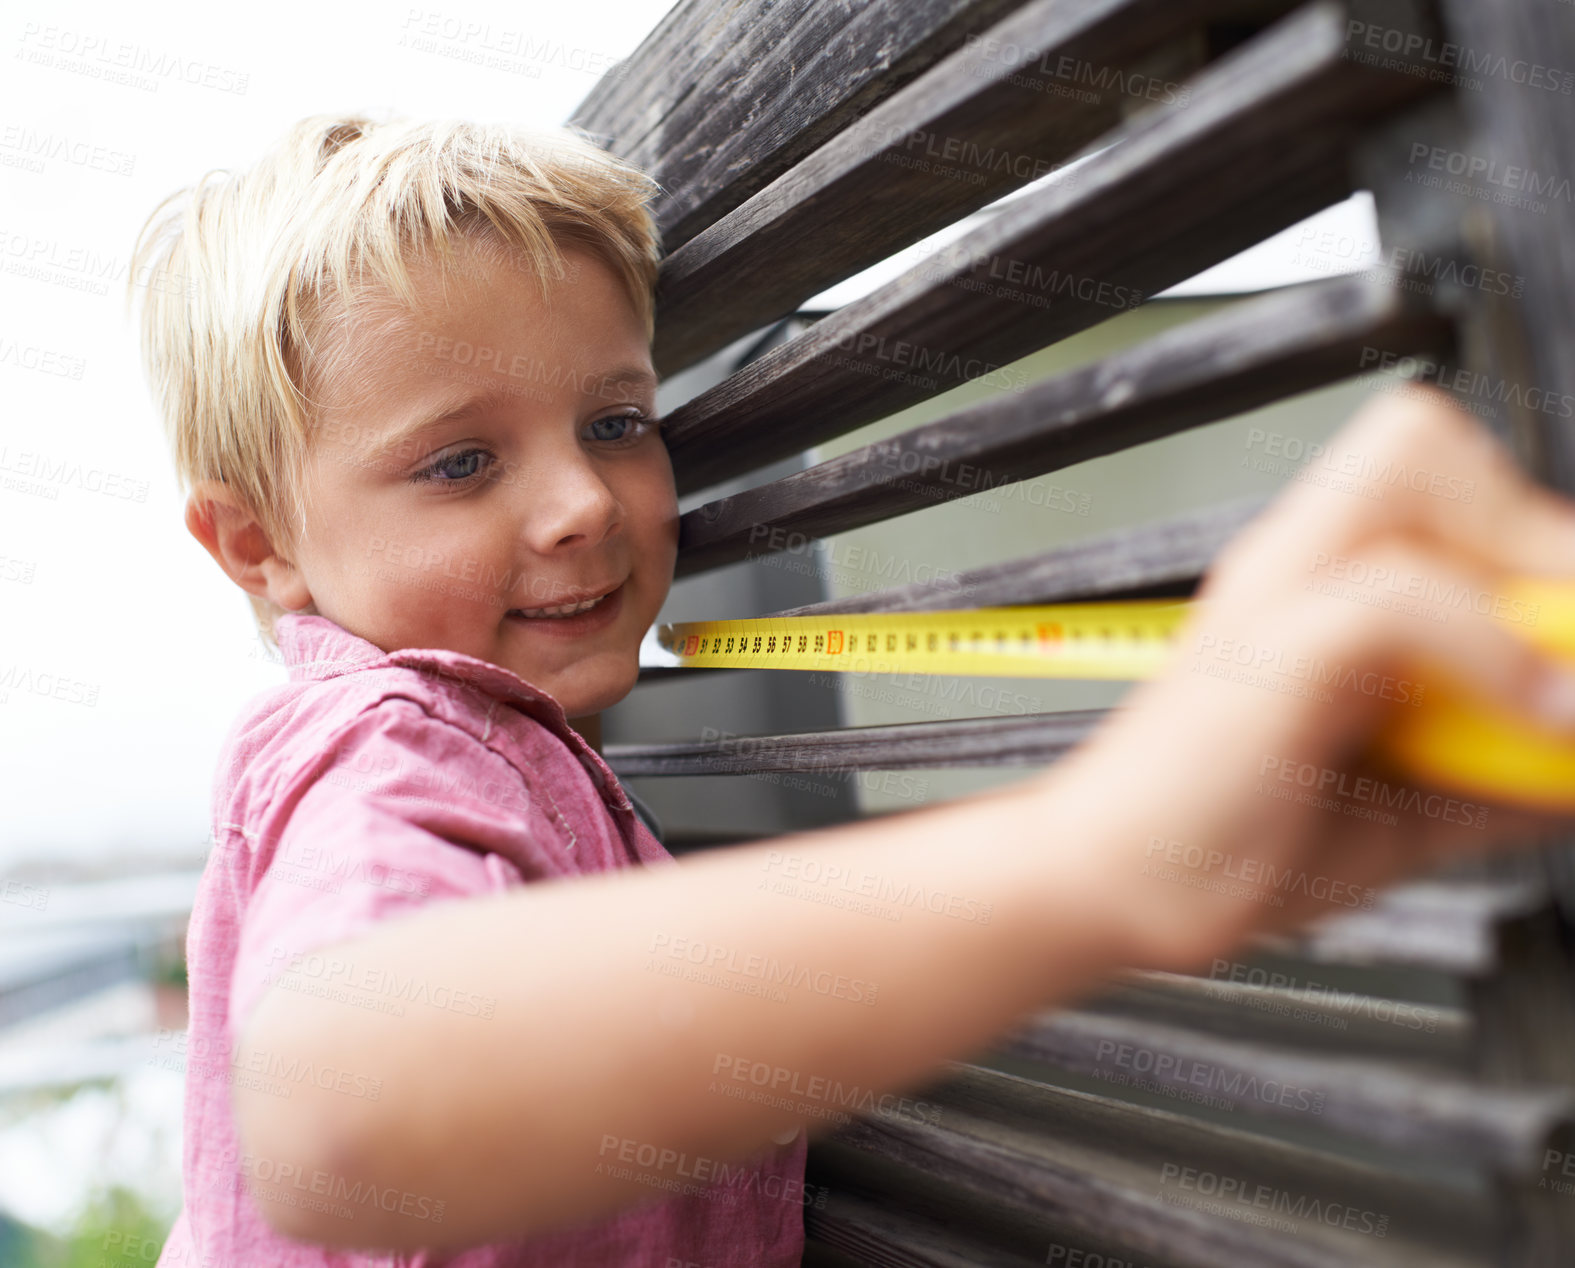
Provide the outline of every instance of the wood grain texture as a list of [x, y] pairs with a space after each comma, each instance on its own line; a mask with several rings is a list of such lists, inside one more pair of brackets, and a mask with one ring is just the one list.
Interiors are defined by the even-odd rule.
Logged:
[[1122, 1085], [1135, 1083], [1178, 1098], [1178, 1104], [1195, 1098], [1242, 1115], [1282, 1120], [1358, 1138], [1395, 1150], [1437, 1151], [1520, 1180], [1536, 1180], [1554, 1132], [1575, 1118], [1575, 1090], [1559, 1087], [1499, 1087], [1390, 1061], [1348, 1056], [1331, 1056], [1221, 1038], [1147, 1020], [1072, 1010], [1046, 1012], [1015, 1030], [997, 1045], [1002, 1052]]
[[[1163, 1264], [1205, 1268], [1231, 1263], [1319, 1268], [1357, 1264], [1427, 1266], [1490, 1263], [1494, 1231], [1490, 1205], [1478, 1195], [1456, 1189], [1440, 1204], [1438, 1188], [1382, 1168], [1101, 1096], [1044, 1086], [1028, 1080], [957, 1062], [943, 1078], [910, 1094], [924, 1109], [862, 1115], [827, 1139], [814, 1175], [834, 1191], [889, 1199], [882, 1207], [909, 1215], [899, 1187], [920, 1176], [929, 1193], [977, 1194], [981, 1213], [1014, 1207], [1038, 1218], [1056, 1244], [1096, 1243]], [[1181, 1170], [1242, 1180], [1250, 1196], [1261, 1183], [1275, 1198], [1257, 1209], [1276, 1215], [1273, 1221], [1244, 1219], [1229, 1200], [1211, 1203], [1180, 1177]], [[1369, 1232], [1312, 1219], [1333, 1205], [1371, 1213]], [[810, 1236], [839, 1237], [812, 1209], [805, 1212]], [[959, 1200], [959, 1218], [947, 1222], [966, 1235], [968, 1212]], [[860, 1163], [867, 1160], [869, 1180], [860, 1185]], [[1382, 1217], [1384, 1236], [1372, 1235]]]
[[[1520, 280], [1518, 292], [1460, 296], [1469, 405], [1487, 395], [1515, 454], [1544, 482], [1567, 495], [1575, 492], [1575, 243], [1575, 19], [1567, 5], [1548, 0], [1441, 0], [1460, 80], [1454, 116], [1432, 132], [1413, 133], [1407, 173], [1427, 182], [1415, 219], [1432, 223], [1453, 215], [1459, 239], [1484, 267]], [[1503, 947], [1504, 971], [1478, 982], [1471, 1002], [1482, 1020], [1478, 1056], [1485, 1076], [1510, 1083], [1539, 1078], [1575, 1087], [1575, 957], [1575, 849], [1566, 837], [1534, 861], [1555, 902], [1543, 919], [1522, 921]], [[1513, 1217], [1529, 1247], [1520, 1262], [1536, 1265], [1575, 1262], [1575, 1208], [1566, 1174], [1549, 1174], [1512, 1192]], [[1575, 1156], [1574, 1138], [1561, 1141], [1553, 1159]]]
[[[1562, 0], [1441, 0], [1448, 34], [1458, 51], [1457, 75], [1477, 82], [1476, 90], [1458, 92], [1460, 111], [1468, 126], [1462, 147], [1442, 158], [1443, 186], [1450, 184], [1452, 165], [1462, 167], [1470, 197], [1459, 201], [1463, 232], [1484, 264], [1525, 280], [1523, 295], [1474, 297], [1483, 338], [1474, 367], [1520, 388], [1516, 420], [1534, 469], [1554, 488], [1575, 494], [1575, 423], [1561, 403], [1575, 400], [1575, 148], [1575, 13]], [[1422, 177], [1437, 177], [1436, 156], [1428, 153], [1413, 164]], [[1561, 402], [1559, 409], [1539, 405], [1545, 395]]]
[[777, 0], [769, 4], [740, 0], [701, 0], [676, 7], [634, 54], [597, 85], [569, 120], [656, 178], [665, 190], [654, 209], [665, 248], [671, 251], [736, 206], [953, 49], [1025, 2], [1021, 0], [905, 0], [900, 4], [847, 0]]
[[1099, 535], [1073, 544], [963, 571], [943, 583], [920, 582], [784, 610], [773, 615], [787, 617], [828, 613], [897, 612], [1190, 595], [1220, 549], [1266, 507], [1270, 498], [1251, 496], [1156, 521]]
[[1048, 764], [1079, 742], [1105, 717], [1103, 709], [846, 728], [829, 732], [775, 735], [733, 736], [707, 741], [606, 745], [602, 756], [620, 778], [691, 775], [750, 774], [772, 772], [838, 772], [971, 766], [986, 767]]
[[1117, 134], [1113, 145], [1062, 179], [1017, 202], [931, 260], [829, 317], [668, 415], [666, 433], [681, 494], [771, 462], [968, 380], [982, 378], [1014, 391], [1026, 385], [1009, 363], [1106, 318], [1350, 194], [1350, 138], [1363, 120], [1425, 90], [1419, 80], [1354, 65], [1346, 59], [1346, 9], [1332, 0], [1318, 0], [1212, 65], [1194, 81], [1188, 102], [1143, 116]]
[[1535, 918], [1549, 903], [1548, 887], [1529, 879], [1504, 879], [1418, 882], [1385, 891], [1370, 911], [1354, 911], [1317, 925], [1301, 935], [1265, 938], [1265, 944], [1313, 961], [1359, 965], [1396, 964], [1424, 968], [1466, 977], [1485, 977], [1503, 968], [1502, 931], [1513, 922]]
[[783, 549], [785, 543], [823, 537], [1001, 487], [1203, 425], [1371, 370], [1370, 354], [1375, 347], [1400, 355], [1445, 353], [1451, 345], [1452, 325], [1430, 307], [1408, 302], [1405, 294], [1382, 281], [1343, 277], [1245, 301], [1094, 363], [972, 407], [754, 489], [708, 502], [682, 516], [676, 576], [684, 576]]
[[670, 374], [796, 309], [804, 300], [1057, 167], [1136, 108], [1186, 92], [1178, 83], [1201, 63], [1207, 46], [1200, 29], [1191, 40], [1181, 34], [1238, 10], [1237, 0], [1097, 0], [1072, 6], [1063, 0], [1035, 0], [980, 34], [970, 33], [962, 46], [845, 128], [731, 212], [684, 241], [664, 259], [658, 295], [659, 329], [652, 354], [659, 373]]
[[1342, 990], [1320, 981], [1320, 974], [1310, 966], [1289, 985], [1273, 985], [1163, 973], [1135, 972], [1088, 1002], [1088, 1010], [1153, 1021], [1219, 1037], [1306, 1052], [1383, 1057], [1465, 1074], [1472, 1069], [1473, 1016], [1469, 1009], [1417, 1003], [1349, 989]]
[[[970, 1236], [958, 1229], [955, 1219], [944, 1222], [907, 1208], [885, 1194], [882, 1201], [853, 1196], [846, 1186], [817, 1185], [817, 1202], [804, 1214], [807, 1232], [805, 1266], [823, 1262], [828, 1265], [873, 1264], [889, 1268], [1040, 1268], [1044, 1263], [1041, 1244], [1033, 1253], [1015, 1253], [998, 1245], [999, 1233]], [[814, 1251], [828, 1249], [841, 1253], [833, 1260], [813, 1259]], [[820, 1189], [825, 1189], [825, 1202], [819, 1202]]]

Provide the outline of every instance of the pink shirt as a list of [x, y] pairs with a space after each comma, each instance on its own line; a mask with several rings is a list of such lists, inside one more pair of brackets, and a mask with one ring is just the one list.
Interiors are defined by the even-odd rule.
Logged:
[[484, 1018], [496, 1002], [441, 983], [375, 979], [328, 951], [374, 927], [433, 902], [487, 895], [544, 878], [673, 861], [635, 812], [610, 768], [569, 725], [558, 701], [498, 665], [446, 650], [383, 651], [322, 616], [285, 616], [276, 623], [289, 681], [253, 698], [226, 738], [214, 785], [214, 843], [195, 901], [187, 943], [191, 1022], [180, 1055], [185, 1064], [183, 1209], [167, 1239], [158, 1268], [723, 1268], [724, 1265], [799, 1265], [802, 1254], [806, 1136], [771, 1147], [729, 1168], [724, 1181], [687, 1178], [723, 1174], [680, 1165], [651, 1170], [652, 1202], [599, 1222], [537, 1239], [472, 1248], [449, 1256], [336, 1251], [281, 1238], [266, 1224], [250, 1193], [262, 1187], [320, 1203], [352, 1220], [358, 1204], [399, 1200], [405, 1212], [440, 1223], [443, 1203], [433, 1197], [354, 1190], [327, 1174], [280, 1176], [268, 1162], [241, 1151], [231, 1111], [229, 1087], [243, 1082], [282, 1097], [307, 1078], [348, 1095], [376, 1099], [379, 1082], [360, 1072], [315, 1069], [276, 1057], [250, 1063], [233, 1058], [233, 1039], [269, 983], [401, 1015], [434, 1006]]

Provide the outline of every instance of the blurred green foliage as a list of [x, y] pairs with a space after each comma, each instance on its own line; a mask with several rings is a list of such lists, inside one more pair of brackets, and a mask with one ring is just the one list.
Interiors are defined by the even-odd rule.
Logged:
[[69, 1235], [61, 1239], [0, 1215], [0, 1263], [10, 1268], [149, 1268], [156, 1263], [170, 1225], [149, 1211], [138, 1194], [118, 1186], [96, 1194]]

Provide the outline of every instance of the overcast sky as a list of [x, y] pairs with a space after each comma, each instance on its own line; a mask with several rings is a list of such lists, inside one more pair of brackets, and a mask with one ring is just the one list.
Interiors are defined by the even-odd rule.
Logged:
[[[628, 54], [671, 6], [668, 0], [576, 0], [572, 5], [462, 0], [447, 8], [287, 1], [238, 10], [209, 4], [36, 3], [0, 18], [6, 73], [0, 86], [0, 796], [0, 866], [41, 855], [201, 851], [217, 745], [246, 699], [283, 675], [262, 657], [246, 598], [185, 532], [173, 471], [144, 381], [122, 295], [131, 248], [143, 220], [161, 199], [213, 168], [246, 168], [294, 121], [312, 113], [369, 108], [553, 126], [566, 118], [607, 64]], [[1246, 289], [1364, 262], [1375, 249], [1360, 207], [1339, 212], [1352, 252], [1325, 249], [1308, 272], [1295, 232], [1222, 276]]]
[[566, 118], [609, 62], [626, 56], [671, 6], [670, 0], [575, 0], [571, 5], [463, 0], [440, 6], [283, 2], [239, 7], [187, 2], [144, 6], [58, 1], [5, 7], [0, 29], [6, 72], [0, 79], [0, 691], [0, 863], [41, 852], [201, 848], [217, 745], [246, 698], [283, 676], [261, 657], [246, 599], [184, 530], [173, 470], [143, 377], [121, 296], [135, 234], [157, 202], [211, 168], [247, 168], [293, 121], [313, 113], [370, 108], [554, 126]]

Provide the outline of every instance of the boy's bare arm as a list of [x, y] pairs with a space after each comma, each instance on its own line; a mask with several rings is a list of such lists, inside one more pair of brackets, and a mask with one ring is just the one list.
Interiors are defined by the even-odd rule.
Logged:
[[[1298, 483], [1215, 563], [1171, 669], [1132, 691], [1115, 719], [1050, 770], [1017, 785], [907, 814], [687, 859], [677, 866], [576, 878], [425, 911], [338, 949], [359, 971], [384, 970], [497, 999], [490, 1021], [423, 1007], [398, 1018], [274, 988], [263, 996], [237, 1045], [384, 1080], [379, 1101], [357, 1100], [305, 1085], [287, 1101], [235, 1088], [243, 1146], [257, 1159], [400, 1196], [417, 1213], [445, 1202], [441, 1225], [382, 1203], [347, 1220], [299, 1206], [264, 1208], [283, 1232], [341, 1246], [456, 1246], [529, 1235], [669, 1194], [666, 1189], [611, 1178], [627, 1145], [687, 1154], [689, 1170], [652, 1168], [656, 1182], [693, 1177], [695, 1159], [737, 1160], [795, 1121], [817, 1130], [828, 1085], [885, 1091], [916, 1086], [946, 1058], [966, 1058], [1035, 1007], [1070, 999], [1119, 966], [1197, 969], [1253, 932], [1348, 910], [1347, 894], [1457, 855], [1526, 837], [1541, 822], [1496, 806], [1483, 815], [1406, 815], [1397, 829], [1273, 794], [1285, 771], [1373, 776], [1365, 745], [1398, 693], [1375, 689], [1430, 666], [1508, 707], [1575, 730], [1575, 685], [1479, 604], [1455, 606], [1444, 621], [1421, 619], [1306, 583], [1333, 570], [1426, 579], [1429, 592], [1491, 595], [1507, 573], [1575, 574], [1575, 511], [1525, 480], [1481, 429], [1442, 399], [1378, 402], [1335, 438], [1375, 471], [1423, 466], [1474, 487], [1469, 503], [1395, 484], [1374, 498]], [[936, 911], [915, 902], [895, 921], [771, 889], [790, 865], [944, 895]], [[1318, 694], [1208, 670], [1220, 646], [1271, 652], [1274, 663], [1339, 665], [1345, 687]], [[721, 1087], [754, 1089], [758, 1070], [797, 1084], [788, 1109], [722, 1094]], [[752, 994], [773, 962], [812, 975], [780, 999]], [[1242, 877], [1288, 877], [1301, 883], [1256, 896]], [[1233, 886], [1211, 885], [1207, 858], [1232, 858]], [[720, 973], [720, 983], [660, 972], [691, 967]]]
[[[497, 1001], [490, 1020], [423, 1006], [393, 1016], [272, 987], [258, 1004], [238, 1042], [238, 1061], [252, 1048], [383, 1081], [378, 1100], [360, 1100], [302, 1084], [287, 1102], [235, 1088], [237, 1114], [247, 1153], [280, 1165], [400, 1192], [414, 1216], [357, 1208], [354, 1221], [283, 1205], [268, 1212], [288, 1234], [328, 1244], [410, 1248], [507, 1240], [670, 1192], [609, 1176], [645, 1144], [688, 1155], [689, 1167], [644, 1168], [649, 1179], [683, 1184], [697, 1158], [734, 1161], [800, 1121], [813, 1131], [840, 1109], [830, 1088], [888, 1091], [980, 1046], [1026, 1011], [1144, 953], [1107, 886], [1088, 873], [1080, 851], [1048, 849], [1049, 838], [1079, 832], [1075, 824], [1045, 822], [1050, 805], [1037, 781], [929, 809], [690, 858], [670, 867], [598, 874], [435, 907], [331, 951], [362, 973], [389, 973]], [[874, 900], [897, 921], [771, 889], [795, 876], [799, 895], [858, 897], [857, 885], [922, 890], [931, 904]], [[803, 1114], [736, 1095], [759, 1090], [787, 1097]], [[832, 871], [854, 888], [802, 880]], [[421, 1218], [442, 1201], [442, 1223]]]

